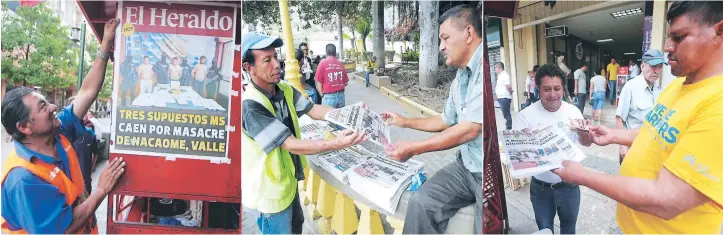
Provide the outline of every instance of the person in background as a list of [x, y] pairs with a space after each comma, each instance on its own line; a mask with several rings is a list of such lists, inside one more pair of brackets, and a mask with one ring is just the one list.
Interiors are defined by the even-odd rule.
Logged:
[[[304, 60], [301, 67], [300, 67], [302, 75], [303, 75], [303, 81], [313, 87], [316, 85], [312, 76], [313, 71], [311, 68], [311, 60], [308, 55], [309, 51], [308, 46], [305, 42], [303, 42], [299, 44], [299, 49], [297, 52], [297, 54], [300, 50], [302, 57], [301, 55], [302, 60]], [[296, 58], [299, 58], [298, 54]]]
[[142, 64], [138, 66], [138, 74], [141, 79], [140, 82], [140, 87], [141, 93], [147, 93], [149, 94], [153, 92], [153, 80], [152, 82], [153, 74], [153, 68], [150, 63], [149, 58], [148, 56], [144, 56]]
[[[666, 62], [662, 52], [655, 49], [651, 49], [642, 56], [642, 73], [628, 81], [622, 89], [620, 94], [618, 106], [616, 112], [616, 128], [621, 129], [633, 130], [641, 127], [644, 123], [645, 117], [652, 109], [654, 104], [661, 92], [660, 87], [656, 86], [655, 82], [660, 79], [662, 67]], [[624, 157], [628, 150], [628, 146], [620, 145], [620, 163], [622, 164]]]
[[120, 66], [120, 73], [122, 77], [121, 81], [120, 90], [120, 99], [121, 105], [131, 104], [134, 97], [136, 87], [138, 80], [138, 73], [136, 70], [136, 66], [133, 62], [133, 54], [127, 54]]
[[593, 77], [590, 81], [590, 91], [591, 93], [589, 98], [592, 102], [591, 107], [592, 105], [591, 121], [594, 123], [596, 119], [602, 124], [602, 117], [603, 111], [602, 111], [605, 101], [605, 94], [607, 86], [607, 82], [605, 76], [605, 69], [601, 69], [601, 74]]
[[181, 65], [180, 67], [178, 57], [174, 57], [172, 60], [172, 63], [170, 67], [169, 65], [168, 72], [168, 76], [171, 81], [179, 82], [180, 83], [182, 72], [183, 71]]
[[193, 78], [193, 82], [192, 84], [193, 88], [200, 96], [204, 96], [204, 84], [207, 73], [208, 68], [206, 64], [206, 58], [205, 56], [201, 56], [198, 64], [196, 64], [191, 73]]
[[589, 126], [590, 134], [597, 145], [619, 144], [631, 146], [617, 174], [611, 174], [590, 170], [575, 161], [562, 161], [562, 168], [552, 170], [565, 181], [579, 184], [617, 201], [617, 222], [623, 234], [720, 234], [723, 221], [723, 147], [721, 143], [723, 139], [723, 68], [723, 23], [723, 1], [675, 1], [670, 4], [666, 17], [668, 24], [667, 37], [664, 48], [672, 74], [680, 77], [667, 85], [642, 125], [638, 130], [612, 129], [605, 126]]
[[629, 63], [629, 78], [633, 78], [639, 75], [641, 71], [641, 69], [638, 65], [634, 63], [634, 60], [630, 60]]
[[526, 107], [533, 103], [534, 95], [533, 93], [534, 89], [534, 78], [534, 74], [531, 69], [528, 73], [527, 77], [525, 79], [525, 88], [524, 95], [526, 98], [526, 102], [524, 106]]
[[607, 78], [609, 85], [609, 100], [611, 105], [615, 105], [615, 100], [617, 89], [616, 91], [617, 79], [617, 74], [619, 67], [619, 63], [618, 65], [614, 56], [611, 60], [610, 64], [607, 65], [607, 74], [608, 74]]
[[71, 104], [59, 110], [57, 106], [48, 102], [43, 95], [28, 87], [19, 87], [7, 93], [2, 102], [2, 124], [5, 129], [14, 139], [14, 149], [4, 158], [1, 193], [1, 229], [3, 234], [98, 234], [97, 221], [95, 217], [96, 211], [124, 173], [125, 163], [121, 157], [111, 160], [100, 175], [96, 189], [91, 193], [86, 192], [84, 182], [77, 155], [72, 143], [84, 137], [85, 131], [80, 119], [88, 112], [90, 105], [95, 102], [104, 82], [107, 63], [112, 54], [111, 49], [120, 19], [111, 19], [105, 25], [103, 37], [91, 68]]
[[348, 84], [349, 79], [343, 63], [337, 59], [336, 55], [337, 55], [335, 44], [327, 44], [326, 51], [327, 58], [321, 61], [317, 69], [315, 79], [317, 83], [316, 87], [322, 96], [322, 104], [334, 108], [340, 108], [345, 106], [345, 88]]
[[249, 120], [242, 122], [242, 165], [241, 176], [244, 180], [242, 186], [242, 205], [256, 221], [261, 234], [301, 234], [304, 221], [304, 214], [298, 191], [298, 181], [305, 180], [304, 171], [306, 160], [304, 155], [317, 154], [349, 147], [365, 140], [366, 131], [354, 132], [345, 129], [333, 140], [312, 140], [302, 139], [297, 119], [305, 114], [315, 120], [323, 120], [325, 116], [332, 108], [321, 105], [316, 105], [304, 98], [300, 92], [281, 79], [280, 62], [274, 49], [283, 46], [283, 40], [254, 33], [243, 34], [241, 55], [243, 68], [250, 74], [251, 80], [242, 98], [242, 120]]
[[188, 62], [187, 58], [184, 57], [182, 60], [181, 67], [182, 68], [181, 83], [182, 86], [192, 86], [192, 80], [193, 82], [192, 76], [193, 66], [191, 66]]
[[366, 87], [369, 87], [370, 80], [370, 75], [373, 74], [374, 74], [374, 70], [376, 67], [376, 56], [372, 56], [372, 57], [368, 62], [367, 60], [365, 79], [366, 77], [365, 81]]
[[214, 59], [212, 59], [211, 65], [208, 69], [208, 71], [206, 77], [206, 84], [205, 86], [206, 90], [206, 94], [205, 98], [210, 99], [216, 99], [218, 84], [218, 82], [221, 78], [221, 73], [220, 69], [217, 65], [217, 61], [214, 57]]
[[165, 55], [162, 55], [161, 61], [157, 63], [153, 66], [153, 71], [155, 72], [156, 76], [156, 84], [168, 84], [168, 73], [169, 65], [167, 62], [167, 55], [163, 54]]
[[[314, 103], [319, 99], [318, 95], [319, 96], [314, 87], [307, 83], [301, 83], [302, 86], [305, 91], [309, 96]], [[300, 49], [296, 51], [296, 59], [299, 64], [300, 67], [307, 65], [305, 64], [311, 60], [308, 60], [304, 59], [304, 54], [301, 49]]]
[[512, 128], [511, 105], [511, 101], [513, 90], [510, 81], [510, 77], [508, 73], [504, 70], [504, 64], [501, 62], [496, 62], [494, 68], [497, 75], [497, 80], [495, 89], [497, 100], [500, 105], [501, 110], [506, 121], [505, 125], [507, 130], [509, 130]]
[[[581, 138], [575, 132], [570, 130], [568, 125], [571, 119], [584, 119], [582, 112], [573, 105], [562, 101], [564, 94], [563, 81], [565, 74], [556, 64], [547, 64], [540, 67], [535, 74], [535, 80], [540, 90], [540, 102], [535, 103], [518, 113], [515, 125], [515, 130], [530, 130], [542, 126], [551, 126], [560, 129], [572, 140], [589, 147], [592, 143], [589, 138]], [[574, 234], [580, 205], [580, 189], [578, 185], [566, 182], [552, 172], [547, 171], [533, 176], [530, 187], [530, 197], [537, 225], [540, 230], [547, 228], [554, 232], [554, 225], [555, 215], [559, 215], [560, 227], [560, 234]]]
[[586, 73], [588, 69], [588, 65], [587, 62], [583, 62], [581, 68], [577, 69], [574, 73], [574, 93], [577, 101], [576, 105], [582, 114], [584, 112], [584, 108], [586, 104], [585, 102], [587, 97], [588, 97], [587, 92], [587, 80]]
[[431, 177], [414, 193], [407, 206], [406, 214], [410, 216], [404, 223], [403, 234], [443, 234], [447, 230], [449, 218], [455, 215], [459, 209], [469, 205], [475, 204], [474, 234], [481, 234], [483, 230], [482, 167], [482, 110], [483, 50], [483, 28], [481, 12], [477, 9], [468, 5], [458, 5], [447, 11], [439, 17], [439, 27], [440, 50], [445, 56], [445, 65], [458, 69], [456, 75], [450, 86], [449, 94], [442, 115], [424, 118], [407, 118], [393, 112], [386, 112], [381, 114], [386, 124], [428, 132], [438, 132], [433, 136], [423, 141], [411, 141], [401, 140], [385, 148], [386, 155], [395, 160], [404, 162], [416, 155], [459, 147], [456, 156], [457, 160], [445, 166]]

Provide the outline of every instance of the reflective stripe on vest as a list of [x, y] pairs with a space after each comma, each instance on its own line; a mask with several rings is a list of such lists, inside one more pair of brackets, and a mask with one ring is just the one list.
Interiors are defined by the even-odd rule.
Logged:
[[[288, 151], [278, 147], [267, 154], [259, 144], [242, 131], [242, 177], [246, 183], [242, 184], [242, 203], [245, 207], [259, 211], [263, 213], [277, 213], [287, 208], [293, 200], [297, 191], [298, 183], [295, 177], [295, 167]], [[300, 139], [300, 131], [293, 98], [294, 90], [288, 83], [281, 81], [278, 85], [281, 90], [288, 105], [295, 129], [294, 135]], [[275, 116], [276, 112], [270, 100], [252, 84], [247, 87], [247, 89], [242, 96], [243, 100], [253, 100], [264, 106], [268, 110]], [[302, 154], [300, 158], [303, 169], [306, 165], [306, 159]]]
[[[74, 207], [83, 202], [87, 197], [85, 190], [84, 182], [76, 153], [71, 143], [64, 135], [60, 134], [60, 140], [67, 157], [70, 173], [72, 180], [57, 166], [38, 160], [29, 161], [17, 155], [16, 151], [13, 149], [3, 165], [2, 180], [3, 187], [8, 173], [13, 169], [17, 167], [21, 167], [27, 170], [36, 176], [57, 187], [60, 192], [64, 194], [66, 204]], [[97, 222], [95, 216], [92, 216], [85, 228], [78, 232], [84, 234], [97, 234]], [[0, 217], [0, 226], [3, 233], [14, 234], [27, 234], [27, 231], [23, 229], [17, 230], [10, 230], [10, 229], [4, 218]]]

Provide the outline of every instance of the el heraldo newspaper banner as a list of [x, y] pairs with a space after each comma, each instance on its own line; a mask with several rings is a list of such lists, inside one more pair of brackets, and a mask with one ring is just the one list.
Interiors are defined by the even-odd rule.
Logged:
[[116, 37], [112, 110], [111, 152], [116, 153], [178, 158], [208, 159], [214, 161], [227, 162], [229, 108], [235, 46], [234, 41], [237, 6], [216, 3], [152, 2], [134, 2], [124, 1], [119, 3], [118, 17], [122, 22]]

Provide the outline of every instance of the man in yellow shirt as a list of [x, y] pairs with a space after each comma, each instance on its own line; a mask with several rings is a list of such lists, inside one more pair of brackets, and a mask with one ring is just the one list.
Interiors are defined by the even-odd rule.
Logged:
[[615, 105], [615, 97], [617, 92], [616, 88], [617, 80], [617, 74], [619, 66], [620, 65], [616, 63], [616, 58], [611, 58], [611, 63], [607, 65], [608, 77], [607, 77], [609, 85], [609, 92], [610, 90], [609, 97], [608, 95], [611, 105]]
[[597, 145], [615, 144], [632, 145], [620, 170], [620, 177], [587, 169], [577, 162], [563, 161], [563, 168], [552, 170], [565, 181], [586, 186], [617, 201], [617, 222], [623, 233], [644, 234], [680, 234], [685, 233], [708, 234], [720, 234], [723, 221], [723, 143], [723, 61], [723, 16], [723, 2], [677, 1], [671, 5], [667, 15], [669, 24], [668, 37], [664, 50], [669, 53], [668, 58], [672, 73], [677, 76], [686, 76], [671, 83], [660, 96], [656, 104], [646, 117], [643, 126], [636, 130], [609, 129], [603, 126], [592, 126], [589, 133]]

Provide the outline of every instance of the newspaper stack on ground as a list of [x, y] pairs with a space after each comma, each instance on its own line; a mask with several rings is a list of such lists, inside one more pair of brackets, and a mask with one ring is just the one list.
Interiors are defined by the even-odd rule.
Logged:
[[521, 130], [513, 130], [503, 131], [504, 149], [510, 172], [511, 178], [521, 178], [530, 176], [549, 171], [553, 169], [560, 168], [563, 160], [582, 161], [585, 157], [584, 153], [558, 128], [551, 126], [541, 126], [526, 132]]
[[398, 162], [383, 155], [378, 155], [372, 157], [367, 161], [352, 169], [352, 172], [347, 175], [350, 187], [360, 194], [391, 214], [395, 213], [397, 207], [402, 194], [411, 182], [411, 178], [423, 168], [424, 163], [416, 160], [411, 159], [404, 163]]
[[386, 146], [391, 143], [389, 129], [380, 115], [366, 108], [362, 107], [363, 102], [361, 102], [338, 109], [335, 109], [327, 113], [324, 119], [347, 129], [358, 130], [366, 130], [367, 138], [371, 141], [382, 146]]

